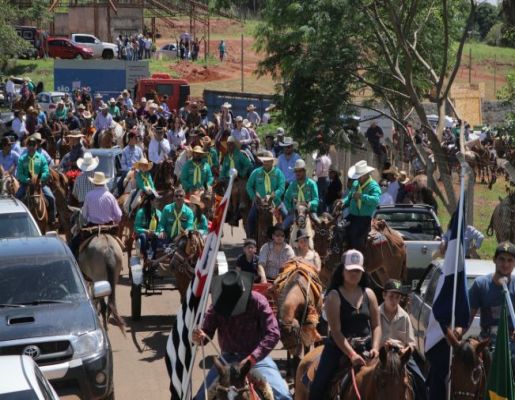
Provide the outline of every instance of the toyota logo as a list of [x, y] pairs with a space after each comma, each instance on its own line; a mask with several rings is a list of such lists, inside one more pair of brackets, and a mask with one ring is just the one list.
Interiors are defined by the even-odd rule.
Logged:
[[41, 353], [41, 352], [40, 348], [34, 345], [29, 345], [23, 349], [23, 355], [26, 355], [36, 360], [38, 359]]

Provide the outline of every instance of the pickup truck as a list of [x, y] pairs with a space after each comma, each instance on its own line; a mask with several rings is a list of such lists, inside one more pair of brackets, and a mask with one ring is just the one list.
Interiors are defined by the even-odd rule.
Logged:
[[402, 235], [405, 242], [407, 253], [408, 283], [413, 290], [417, 285], [426, 268], [439, 253], [442, 231], [439, 221], [432, 207], [422, 204], [396, 204], [398, 205], [379, 206], [374, 213], [373, 218], [385, 220], [390, 228], [394, 229]]
[[112, 43], [103, 42], [93, 35], [89, 34], [76, 33], [71, 35], [71, 41], [79, 46], [84, 47], [90, 48], [93, 52], [93, 57], [95, 58], [112, 59], [117, 57], [118, 53], [118, 46]]

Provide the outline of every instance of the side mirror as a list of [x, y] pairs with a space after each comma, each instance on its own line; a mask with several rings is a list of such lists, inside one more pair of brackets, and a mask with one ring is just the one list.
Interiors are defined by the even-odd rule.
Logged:
[[107, 281], [98, 281], [94, 283], [93, 290], [93, 297], [95, 298], [99, 298], [109, 296], [111, 293], [111, 286], [109, 282]]

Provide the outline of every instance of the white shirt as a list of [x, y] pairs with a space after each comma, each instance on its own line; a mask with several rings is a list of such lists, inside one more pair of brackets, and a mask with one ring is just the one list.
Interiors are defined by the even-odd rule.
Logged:
[[319, 157], [318, 157], [315, 162], [316, 164], [315, 169], [315, 173], [317, 177], [328, 177], [329, 173], [329, 169], [331, 166], [332, 162], [329, 156], [327, 155], [323, 155]]
[[398, 181], [397, 180], [393, 180], [395, 181], [389, 183], [388, 186], [387, 191], [390, 195], [395, 203], [398, 193], [400, 186]]
[[185, 131], [182, 129], [176, 132], [171, 129], [167, 131], [167, 137], [172, 149], [176, 150], [182, 146], [186, 143], [186, 140]]
[[9, 80], [8, 80], [5, 86], [6, 93], [11, 94], [15, 94], [16, 90], [15, 89], [15, 85], [13, 81]]
[[18, 138], [18, 140], [21, 140], [24, 134], [27, 134], [28, 132], [26, 128], [25, 121], [19, 118], [15, 118], [12, 123], [12, 129], [16, 134]]
[[384, 192], [380, 197], [379, 205], [391, 205], [395, 204], [395, 203], [391, 195], [387, 192]]
[[240, 129], [233, 129], [231, 133], [231, 137], [232, 136], [241, 144], [250, 144], [252, 141], [249, 131], [245, 128], [243, 127]]
[[154, 138], [149, 142], [149, 148], [148, 152], [149, 156], [149, 160], [156, 164], [159, 164], [163, 162], [165, 158], [170, 152], [170, 144], [168, 140], [164, 138], [159, 142]]

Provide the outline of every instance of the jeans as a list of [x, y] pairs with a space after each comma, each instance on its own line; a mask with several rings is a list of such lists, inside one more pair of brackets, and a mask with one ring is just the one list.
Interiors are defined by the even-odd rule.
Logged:
[[429, 388], [429, 400], [438, 400], [445, 399], [447, 396], [446, 384], [449, 371], [450, 347], [446, 340], [442, 339], [426, 353], [426, 358], [430, 364], [430, 368], [427, 380], [427, 385]]
[[317, 182], [319, 197], [318, 214], [320, 214], [327, 211], [327, 207], [326, 198], [329, 185], [329, 178], [327, 177], [318, 177]]
[[368, 234], [371, 228], [371, 217], [365, 216], [360, 216], [350, 215], [349, 218], [350, 224], [348, 228], [348, 235], [349, 245], [351, 249], [356, 249], [360, 251], [363, 251], [365, 247]]
[[[52, 192], [47, 185], [42, 186], [42, 191], [48, 203], [48, 208], [49, 222], [54, 223], [56, 216], [56, 211], [55, 198]], [[26, 193], [27, 184], [21, 184], [17, 193], [16, 194], [16, 198], [23, 200], [25, 199]]]
[[257, 223], [258, 213], [257, 206], [255, 202], [254, 201], [249, 211], [247, 218], [247, 223], [245, 227], [246, 231], [246, 234], [247, 238], [251, 238], [256, 236]]
[[140, 252], [142, 256], [146, 259], [147, 257], [148, 251], [147, 253], [149, 242], [147, 236], [145, 233], [141, 233], [137, 235], [137, 240], [139, 240], [140, 246]]
[[311, 384], [309, 392], [309, 400], [316, 400], [326, 398], [328, 390], [335, 373], [338, 371], [340, 361], [344, 354], [336, 344], [330, 339], [326, 339], [324, 342], [324, 347], [315, 375], [313, 382]]
[[279, 210], [283, 218], [283, 224], [282, 226], [285, 231], [289, 230], [294, 221], [294, 212], [288, 212], [283, 202], [281, 205], [279, 206]]
[[118, 180], [119, 179], [117, 183], [118, 197], [122, 195], [124, 191], [124, 180], [127, 175], [129, 171], [125, 171], [121, 170], [119, 176]]
[[[271, 386], [275, 400], [290, 400], [292, 397], [285, 382], [281, 376], [277, 366], [270, 356], [268, 356], [256, 363], [252, 369], [260, 373]], [[205, 383], [201, 386], [195, 397], [195, 400], [206, 400], [204, 394], [204, 385], [206, 385], [208, 389], [214, 382], [218, 375], [218, 371], [214, 365], [207, 374]], [[239, 355], [223, 353], [223, 356], [226, 361], [230, 363], [241, 361], [244, 357]]]

